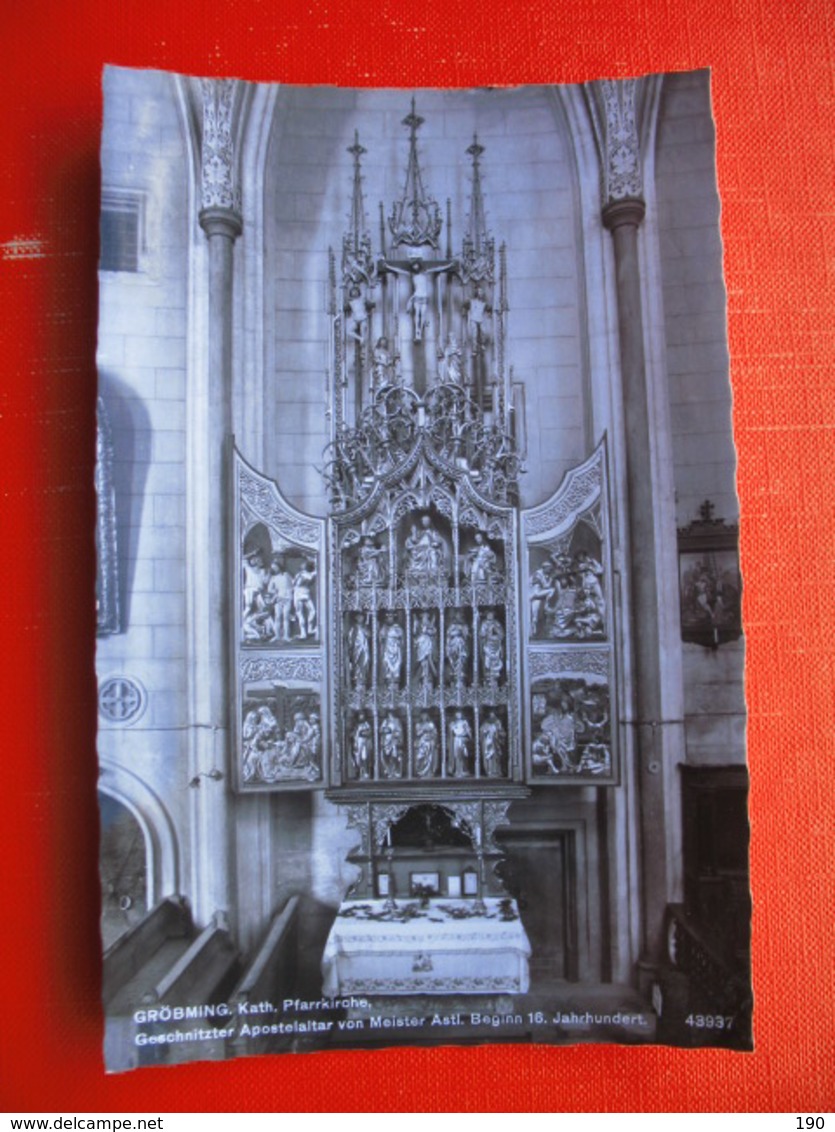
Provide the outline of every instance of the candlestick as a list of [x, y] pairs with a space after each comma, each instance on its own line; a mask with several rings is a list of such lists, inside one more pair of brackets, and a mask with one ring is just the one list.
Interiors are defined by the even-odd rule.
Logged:
[[477, 892], [477, 897], [474, 903], [474, 911], [479, 915], [487, 915], [487, 909], [483, 897], [484, 882], [483, 867], [483, 850], [479, 844], [478, 851], [478, 864], [477, 879], [478, 883]]
[[392, 869], [393, 857], [393, 851], [390, 840], [390, 828], [388, 834], [388, 843], [386, 851], [386, 855], [388, 870], [388, 893], [384, 905], [385, 912], [393, 912], [397, 910], [397, 906], [394, 897], [394, 878]]

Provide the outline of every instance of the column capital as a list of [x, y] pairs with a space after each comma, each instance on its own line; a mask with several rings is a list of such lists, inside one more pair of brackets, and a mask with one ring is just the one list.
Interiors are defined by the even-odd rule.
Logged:
[[240, 213], [233, 209], [220, 206], [203, 208], [198, 215], [199, 223], [208, 237], [223, 236], [233, 241], [241, 234], [243, 225]]
[[631, 226], [637, 228], [643, 220], [646, 212], [646, 206], [644, 200], [638, 196], [611, 201], [604, 206], [601, 213], [604, 226], [611, 231], [622, 226]]
[[641, 122], [646, 101], [644, 91], [647, 80], [625, 79], [621, 80], [598, 80], [585, 85], [586, 96], [600, 162], [601, 205], [605, 207], [613, 202], [643, 197], [643, 159], [641, 137]]
[[220, 208], [241, 212], [241, 196], [238, 174], [240, 135], [240, 84], [237, 80], [219, 79], [202, 79], [200, 83], [202, 94], [202, 134], [200, 155], [201, 161], [201, 205], [204, 210]]

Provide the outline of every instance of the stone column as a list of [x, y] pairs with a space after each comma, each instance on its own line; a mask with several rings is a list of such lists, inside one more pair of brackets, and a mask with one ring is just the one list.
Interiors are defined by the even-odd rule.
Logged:
[[637, 234], [645, 215], [639, 141], [635, 109], [636, 82], [607, 82], [599, 83], [603, 114], [603, 197], [602, 220], [613, 240], [621, 374], [623, 396], [630, 561], [629, 566], [631, 621], [630, 632], [635, 678], [635, 732], [640, 813], [642, 912], [642, 944], [641, 967], [647, 976], [660, 955], [665, 908], [668, 900], [668, 874], [662, 716], [659, 599], [656, 549], [655, 500], [641, 294], [641, 277]]
[[630, 557], [631, 636], [635, 669], [636, 701], [636, 737], [641, 824], [644, 958], [652, 961], [658, 952], [667, 897], [666, 814], [661, 743], [660, 644], [655, 544], [654, 502], [637, 240], [645, 209], [643, 201], [636, 198], [609, 203], [603, 210], [603, 223], [612, 233], [614, 247], [621, 370], [623, 391]]
[[193, 840], [196, 918], [203, 925], [211, 916], [227, 919], [233, 911], [234, 836], [230, 785], [231, 679], [229, 650], [230, 522], [228, 491], [232, 406], [233, 257], [235, 241], [243, 229], [239, 198], [235, 183], [233, 133], [234, 82], [203, 80], [203, 131], [201, 149], [201, 208], [198, 218], [208, 243], [206, 363], [195, 377], [195, 408], [190, 449], [191, 488], [189, 494], [191, 542], [189, 568], [191, 588], [192, 708], [196, 725], [193, 755], [196, 780]]

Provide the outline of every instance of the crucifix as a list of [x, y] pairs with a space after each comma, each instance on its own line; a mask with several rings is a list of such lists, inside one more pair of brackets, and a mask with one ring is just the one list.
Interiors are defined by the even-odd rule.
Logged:
[[[429, 305], [433, 290], [431, 276], [456, 273], [458, 265], [455, 259], [438, 260], [426, 259], [412, 249], [406, 259], [381, 259], [378, 263], [378, 271], [381, 275], [388, 273], [409, 277], [411, 284], [411, 292], [405, 306], [405, 312], [411, 315], [413, 324], [413, 343], [422, 344], [428, 320]], [[424, 351], [415, 350], [414, 355], [414, 381], [416, 392], [423, 393], [426, 387], [427, 367]]]
[[426, 260], [419, 254], [411, 254], [407, 260], [383, 259], [379, 261], [378, 270], [382, 272], [386, 271], [411, 278], [412, 292], [406, 304], [406, 311], [412, 315], [414, 326], [414, 342], [421, 342], [427, 319], [427, 309], [431, 291], [430, 276], [441, 273], [455, 273], [458, 263], [454, 260], [440, 261]]
[[[391, 238], [390, 255], [378, 260], [377, 271], [384, 280], [387, 274], [409, 277], [411, 289], [404, 311], [411, 316], [413, 326], [412, 340], [417, 347], [423, 343], [428, 324], [429, 305], [434, 292], [432, 276], [459, 273], [458, 261], [453, 258], [448, 247], [446, 258], [440, 258], [439, 239], [443, 223], [439, 206], [427, 191], [423, 181], [417, 149], [417, 133], [424, 120], [417, 114], [413, 98], [410, 112], [402, 121], [409, 131], [409, 154], [402, 196], [394, 204], [388, 221]], [[424, 393], [427, 383], [427, 363], [423, 349], [413, 349], [415, 390]], [[440, 324], [434, 337], [441, 341]], [[440, 323], [440, 303], [437, 307]]]

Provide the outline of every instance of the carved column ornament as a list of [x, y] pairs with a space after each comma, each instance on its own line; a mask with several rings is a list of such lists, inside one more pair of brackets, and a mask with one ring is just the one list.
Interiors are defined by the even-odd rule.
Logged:
[[202, 79], [201, 83], [203, 99], [203, 128], [201, 158], [201, 210], [223, 209], [237, 214], [239, 221], [241, 210], [241, 195], [235, 171], [234, 106], [237, 82], [233, 80]]
[[591, 115], [600, 158], [602, 204], [604, 209], [613, 202], [641, 198], [643, 194], [643, 183], [637, 103], [639, 91], [638, 79], [604, 80], [589, 84], [587, 88]]

